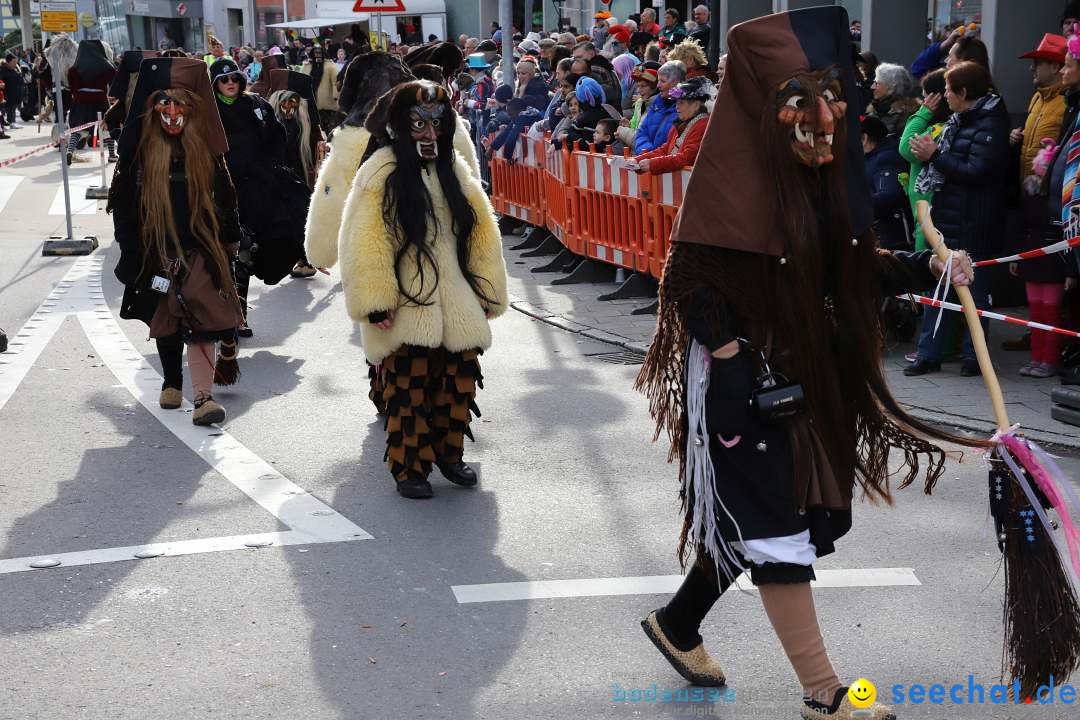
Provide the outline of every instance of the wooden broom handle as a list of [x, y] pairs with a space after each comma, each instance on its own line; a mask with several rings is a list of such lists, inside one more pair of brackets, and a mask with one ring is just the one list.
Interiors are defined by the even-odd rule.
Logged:
[[[984, 383], [991, 399], [997, 425], [999, 431], [1007, 431], [1010, 425], [1001, 389], [990, 357], [982, 327], [970, 289], [965, 286], [953, 286], [961, 303]], [[942, 263], [947, 262], [950, 250], [945, 244], [944, 239], [932, 222], [929, 203], [924, 200], [917, 200], [916, 205], [917, 216], [927, 242]]]

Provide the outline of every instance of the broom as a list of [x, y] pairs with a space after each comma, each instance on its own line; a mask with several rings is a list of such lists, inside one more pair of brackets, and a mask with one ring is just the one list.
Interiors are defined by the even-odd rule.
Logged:
[[241, 374], [238, 363], [238, 351], [237, 340], [228, 341], [221, 341], [215, 367], [214, 385], [226, 386], [235, 384]]
[[[956, 285], [982, 376], [993, 406], [997, 427], [989, 460], [990, 507], [1005, 568], [1004, 637], [1001, 674], [1019, 682], [1023, 698], [1035, 698], [1039, 687], [1066, 679], [1080, 664], [1080, 609], [1072, 580], [1080, 581], [1080, 532], [1073, 523], [1066, 499], [1080, 512], [1080, 503], [1061, 470], [1047, 453], [1017, 432], [1017, 427], [1010, 424], [999, 382], [994, 371], [970, 288]], [[944, 264], [949, 265], [951, 252], [931, 220], [929, 203], [922, 200], [916, 202], [917, 216], [927, 241]], [[1058, 525], [1047, 517], [1044, 509], [1052, 507], [1056, 510], [1063, 529], [1065, 548], [1055, 533]], [[1067, 554], [1071, 561], [1072, 577], [1061, 559]]]

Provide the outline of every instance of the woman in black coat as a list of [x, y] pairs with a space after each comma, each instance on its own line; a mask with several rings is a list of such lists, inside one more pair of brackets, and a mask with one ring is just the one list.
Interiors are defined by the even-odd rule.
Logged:
[[[953, 112], [937, 142], [926, 136], [913, 138], [910, 143], [913, 154], [926, 165], [916, 180], [916, 189], [921, 192], [933, 190], [933, 218], [951, 250], [966, 250], [976, 260], [991, 257], [996, 250], [994, 239], [1002, 226], [1006, 178], [1009, 161], [1009, 118], [1003, 100], [992, 92], [993, 84], [989, 71], [974, 62], [962, 62], [946, 72], [946, 99]], [[939, 369], [943, 353], [942, 335], [934, 336], [936, 313], [930, 312], [926, 317], [915, 360], [904, 372], [908, 375], [920, 375]], [[978, 273], [970, 289], [979, 309], [988, 307], [989, 296], [985, 273]], [[979, 371], [970, 337], [965, 336], [961, 375], [978, 375]]]
[[285, 132], [267, 101], [257, 95], [246, 92], [246, 76], [237, 64], [229, 58], [223, 58], [209, 66], [218, 107], [230, 149], [225, 157], [230, 174], [237, 189], [239, 216], [246, 235], [240, 252], [236, 275], [238, 289], [245, 308], [245, 322], [239, 333], [241, 337], [250, 337], [252, 332], [246, 320], [248, 284], [252, 274], [271, 286], [288, 274], [302, 253], [303, 219], [306, 215], [306, 187], [291, 173], [283, 169]]

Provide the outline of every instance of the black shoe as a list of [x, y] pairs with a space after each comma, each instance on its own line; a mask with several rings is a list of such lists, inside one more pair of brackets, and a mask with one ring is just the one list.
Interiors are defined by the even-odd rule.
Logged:
[[66, 153], [66, 162], [68, 166], [71, 166], [73, 161], [73, 153], [70, 151]]
[[961, 366], [960, 375], [966, 377], [973, 377], [981, 375], [981, 370], [976, 360], [965, 360]]
[[433, 489], [429, 482], [416, 474], [396, 483], [398, 493], [403, 497], [414, 499], [433, 498]]
[[917, 359], [905, 368], [903, 372], [905, 376], [920, 376], [932, 372], [940, 371], [941, 367], [941, 363], [936, 361], [930, 361], [921, 359]]
[[478, 481], [475, 471], [466, 463], [460, 461], [456, 462], [437, 463], [437, 467], [447, 480], [458, 485], [468, 487], [475, 486]]
[[253, 331], [247, 323], [245, 322], [237, 331], [237, 335], [242, 338], [251, 338], [253, 335]]

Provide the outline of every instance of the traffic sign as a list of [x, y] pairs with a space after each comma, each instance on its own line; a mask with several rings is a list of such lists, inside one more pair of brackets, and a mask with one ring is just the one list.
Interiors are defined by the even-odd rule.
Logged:
[[352, 10], [355, 12], [403, 12], [406, 10], [403, 0], [356, 0]]
[[75, 2], [41, 2], [41, 29], [45, 32], [76, 32], [78, 28], [78, 17]]

